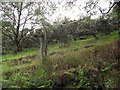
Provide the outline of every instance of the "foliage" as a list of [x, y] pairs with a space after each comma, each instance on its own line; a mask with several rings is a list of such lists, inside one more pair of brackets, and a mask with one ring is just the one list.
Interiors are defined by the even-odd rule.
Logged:
[[23, 72], [13, 73], [10, 77], [9, 75], [9, 80], [2, 80], [3, 84], [4, 89], [5, 88], [9, 88], [7, 87], [12, 88], [51, 88], [51, 80], [48, 79], [47, 81], [48, 74], [44, 71], [46, 70], [41, 69], [37, 69], [41, 72], [36, 73], [35, 76], [32, 74], [28, 72], [22, 73]]
[[79, 81], [77, 88], [87, 88], [91, 89], [93, 87], [91, 87], [89, 82], [86, 82], [87, 78], [85, 75], [85, 72], [86, 64], [82, 69], [79, 65], [78, 70], [78, 78], [77, 78]]
[[113, 13], [113, 17], [118, 19], [120, 16], [120, 11], [118, 6], [116, 5], [113, 9], [111, 13]]
[[[99, 76], [98, 81], [99, 79], [99, 84], [102, 84], [100, 86], [103, 88], [112, 88], [111, 84], [112, 85], [113, 82], [114, 84], [113, 77], [110, 75], [112, 74], [111, 69], [112, 65], [110, 65], [106, 62], [104, 62], [104, 68], [101, 68], [99, 71], [98, 78]], [[101, 65], [101, 67], [102, 67], [102, 66]]]
[[[2, 31], [3, 35], [9, 38], [8, 40], [12, 42], [12, 44], [16, 47], [16, 51], [15, 51], [16, 53], [21, 51], [21, 43], [20, 43], [26, 35], [27, 34], [29, 30], [27, 29], [25, 29], [26, 22], [31, 18], [30, 12], [31, 14], [32, 12], [28, 9], [30, 9], [33, 3], [31, 2], [26, 3], [24, 2], [8, 2], [4, 3], [0, 3], [1, 4], [0, 6], [2, 7], [0, 7], [3, 13], [2, 14], [2, 19], [3, 17], [2, 24]], [[21, 18], [23, 14], [24, 9], [25, 10], [28, 10], [27, 15], [23, 18]], [[10, 46], [12, 46], [11, 44]], [[24, 22], [21, 22], [22, 21]]]

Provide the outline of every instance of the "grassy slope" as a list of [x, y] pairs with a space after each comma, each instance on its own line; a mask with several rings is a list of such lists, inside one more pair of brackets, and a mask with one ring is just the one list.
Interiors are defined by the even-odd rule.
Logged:
[[[53, 55], [49, 55], [48, 58], [43, 67], [49, 69], [47, 70], [51, 73], [57, 66], [57, 72], [66, 70], [68, 66], [77, 65], [82, 65], [80, 66], [87, 64], [87, 68], [92, 69], [96, 68], [94, 67], [96, 63], [93, 62], [95, 62], [94, 55], [95, 57], [94, 52], [95, 50], [100, 49], [98, 55], [96, 58], [98, 60], [104, 60], [103, 63], [108, 58], [106, 58], [99, 56], [100, 55], [104, 56], [104, 55], [108, 54], [105, 52], [108, 51], [109, 49], [108, 45], [111, 49], [112, 47], [110, 45], [114, 43], [114, 41], [116, 41], [118, 40], [118, 36], [116, 31], [114, 32], [112, 32], [110, 36], [103, 36], [99, 34], [98, 36], [100, 39], [101, 40], [96, 40], [92, 37], [90, 36], [88, 39], [84, 40], [71, 41], [70, 44], [70, 46], [65, 48], [65, 47], [60, 48], [58, 47], [62, 45], [60, 44], [58, 44], [51, 46], [48, 47], [48, 54], [52, 53], [53, 52], [60, 52]], [[39, 53], [40, 53], [39, 49], [33, 49], [29, 50], [25, 51], [27, 52], [22, 52], [18, 54], [12, 55], [4, 55], [2, 58], [4, 62], [3, 62], [2, 66], [3, 70], [3, 74], [6, 73], [18, 70], [18, 69], [20, 70], [19, 72], [29, 72], [29, 71], [33, 72], [37, 72], [37, 69], [29, 69], [33, 66], [43, 66], [41, 65], [40, 64], [40, 60]], [[33, 55], [38, 55], [34, 58], [25, 59], [23, 58], [22, 60], [22, 64], [19, 64], [20, 62], [16, 60], [15, 63], [13, 59], [18, 59], [19, 61], [19, 58], [24, 57], [28, 56], [32, 56]], [[93, 47], [87, 48], [83, 48], [86, 46], [90, 46], [88, 45], [93, 45]], [[23, 63], [23, 61], [31, 61], [27, 63]], [[73, 50], [77, 48], [79, 49], [76, 51]], [[37, 77], [39, 76], [35, 76], [41, 73], [39, 73], [34, 76]], [[117, 77], [116, 75], [115, 73], [114, 77]], [[93, 65], [90, 63], [94, 63], [95, 64]], [[16, 62], [18, 63], [17, 65], [15, 64]], [[15, 72], [16, 75], [18, 72]], [[6, 60], [8, 60], [8, 61], [4, 61]], [[102, 50], [107, 50], [105, 51]], [[117, 71], [112, 71], [115, 72]], [[118, 78], [114, 78], [116, 79]]]
[[[92, 38], [91, 35], [88, 39], [84, 40], [71, 41], [70, 43], [71, 45], [67, 48], [60, 48], [58, 47], [62, 44], [57, 44], [53, 46], [49, 46], [48, 49], [48, 54], [52, 53], [53, 52], [61, 51], [66, 50], [70, 50], [78, 48], [82, 49], [86, 46], [91, 45], [97, 46], [107, 44], [108, 42], [108, 44], [112, 41], [116, 40], [118, 38], [116, 30], [115, 32], [113, 32], [112, 31], [111, 36], [105, 36], [99, 35], [97, 36], [101, 39], [99, 40], [95, 40], [93, 36]], [[2, 61], [16, 59], [20, 59], [18, 58], [34, 55], [39, 55], [40, 53], [40, 49], [36, 48], [32, 48], [34, 49], [30, 49], [25, 51], [18, 54], [14, 54], [4, 55], [2, 57]]]
[[[47, 58], [52, 59], [48, 61], [54, 62], [53, 64], [59, 63], [60, 58], [61, 59], [64, 60], [65, 58], [65, 62], [62, 63], [66, 63], [69, 64], [73, 63], [73, 59], [76, 62], [82, 62], [80, 63], [85, 62], [81, 59], [83, 58], [79, 59], [82, 55], [82, 54], [87, 52], [84, 51], [88, 50], [92, 50], [94, 47], [99, 46], [100, 46], [111, 43], [111, 42], [117, 40], [118, 38], [116, 30], [115, 32], [112, 32], [110, 36], [103, 36], [99, 34], [98, 37], [101, 39], [99, 40], [95, 40], [93, 36], [92, 38], [91, 35], [88, 39], [82, 40], [72, 41], [70, 42], [70, 46], [65, 48], [63, 47], [64, 48], [60, 48], [58, 47], [62, 44], [57, 44], [53, 46], [49, 46], [48, 49], [48, 54], [52, 53], [53, 52], [65, 52], [64, 54], [60, 53], [53, 55]], [[22, 52], [18, 54], [14, 54], [4, 55], [2, 57], [2, 61], [16, 59], [20, 59], [18, 58], [34, 55], [38, 55], [37, 59], [32, 61], [30, 62], [32, 63], [30, 63], [21, 64], [16, 66], [8, 65], [12, 62], [8, 61], [10, 62], [4, 62], [2, 66], [3, 70], [3, 71], [7, 72], [5, 71], [13, 70], [17, 68], [21, 68], [26, 66], [38, 64], [39, 63], [33, 63], [35, 62], [39, 62], [40, 64], [39, 56], [40, 50], [38, 49], [29, 49], [31, 50], [26, 50], [26, 52]], [[93, 48], [83, 48], [86, 46], [90, 46], [88, 45], [93, 45]], [[72, 52], [69, 50], [73, 50], [76, 49], [77, 48], [80, 50], [76, 52]], [[79, 55], [80, 53], [81, 55]]]
[[[101, 49], [101, 53], [102, 52], [104, 53], [103, 49], [108, 45], [118, 40], [117, 32], [113, 32], [112, 34], [111, 32], [111, 36], [99, 36], [100, 40], [96, 40], [92, 37], [88, 39], [84, 40], [72, 41], [70, 46], [67, 48], [62, 49], [62, 51], [68, 51], [63, 53], [58, 53], [57, 55], [53, 55], [48, 58], [49, 61], [53, 61], [51, 62], [55, 65], [57, 64], [59, 67], [59, 69], [64, 69], [65, 67], [63, 66], [72, 65], [77, 65], [75, 64], [79, 65], [82, 64], [80, 65], [85, 64], [92, 64], [90, 63], [94, 62], [94, 55], [90, 55], [95, 52], [93, 51], [98, 48], [99, 49], [100, 49], [102, 45], [104, 47]], [[88, 45], [93, 45], [93, 47], [87, 48], [83, 48], [86, 46], [90, 46]], [[76, 51], [70, 51], [75, 49], [78, 48], [78, 50]], [[89, 66], [89, 68], [93, 68], [90, 65]], [[60, 51], [59, 47], [57, 50]]]

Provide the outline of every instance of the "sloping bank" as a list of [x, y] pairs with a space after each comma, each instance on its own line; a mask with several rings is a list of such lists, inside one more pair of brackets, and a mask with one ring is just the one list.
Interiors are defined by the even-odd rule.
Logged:
[[[110, 88], [117, 88], [119, 87], [120, 79], [120, 41], [119, 43], [117, 39], [116, 41], [111, 42], [111, 43], [100, 46], [96, 46], [82, 49], [83, 50], [79, 49], [74, 51], [71, 51], [60, 54], [53, 55], [47, 58], [44, 64], [36, 68], [31, 68], [33, 69], [29, 70], [25, 68], [18, 71], [14, 72], [13, 71], [11, 75], [4, 73], [3, 74], [3, 78], [5, 77], [9, 77], [5, 80], [3, 80], [3, 87], [16, 88], [48, 88], [55, 87], [60, 88], [58, 87], [65, 88]], [[38, 66], [37, 63], [36, 66]], [[10, 76], [5, 76], [8, 75]]]
[[[92, 47], [82, 50], [78, 50], [74, 52], [70, 52], [54, 57], [49, 58], [46, 62], [47, 72], [52, 71], [52, 75], [54, 72], [54, 80], [52, 77], [53, 84], [54, 82], [54, 87], [59, 87], [76, 88], [113, 88], [117, 88], [119, 87], [120, 79], [120, 40], [115, 40], [117, 41], [114, 41], [109, 44], [104, 45], [100, 46]], [[52, 68], [50, 67], [53, 66]]]

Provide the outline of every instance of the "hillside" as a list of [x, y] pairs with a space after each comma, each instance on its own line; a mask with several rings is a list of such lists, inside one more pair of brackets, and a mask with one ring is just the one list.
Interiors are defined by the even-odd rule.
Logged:
[[44, 58], [44, 62], [41, 66], [40, 59], [40, 50], [37, 48], [29, 49], [25, 51], [18, 54], [14, 54], [4, 55], [2, 57], [2, 64], [3, 78], [2, 76], [3, 87], [16, 88], [22, 88], [20, 87], [27, 88], [36, 87], [38, 88], [53, 87], [80, 88], [109, 88], [107, 87], [113, 88], [117, 88], [119, 85], [120, 81], [119, 77], [120, 71], [119, 63], [120, 57], [119, 52], [120, 54], [120, 50], [118, 39], [117, 31], [111, 32], [111, 35], [105, 36], [101, 35], [103, 34], [98, 34], [99, 40], [96, 40], [94, 37], [90, 36], [84, 36], [81, 38], [87, 38], [83, 40], [71, 41], [69, 46], [64, 47], [61, 43], [52, 45], [48, 47], [48, 56]]

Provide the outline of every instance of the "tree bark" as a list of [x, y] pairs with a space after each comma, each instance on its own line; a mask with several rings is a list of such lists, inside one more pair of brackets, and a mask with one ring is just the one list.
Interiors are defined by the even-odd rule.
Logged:
[[74, 34], [73, 37], [74, 41], [76, 41], [77, 40]]
[[41, 60], [41, 64], [43, 64], [43, 39], [44, 38], [40, 37], [40, 54]]
[[22, 7], [23, 3], [21, 2], [20, 10], [18, 10], [19, 14], [18, 15], [18, 21], [16, 31], [15, 41], [16, 43], [17, 53], [20, 52], [20, 47], [19, 42], [18, 38], [19, 40], [19, 36], [20, 24], [20, 20], [22, 13]]
[[17, 53], [20, 52], [20, 46], [18, 40], [16, 43]]
[[47, 40], [47, 30], [45, 30], [45, 54], [47, 57], [47, 43], [48, 45]]
[[100, 40], [99, 39], [96, 35], [96, 33], [93, 33], [93, 38], [94, 36], [96, 40]]
[[119, 32], [118, 33], [120, 39], [120, 15], [118, 18], [118, 28]]

